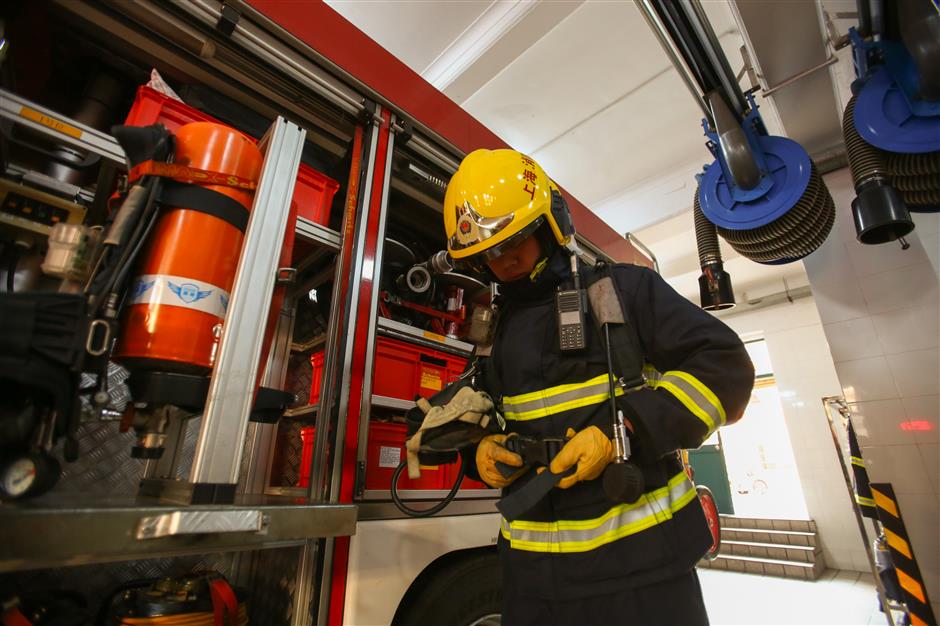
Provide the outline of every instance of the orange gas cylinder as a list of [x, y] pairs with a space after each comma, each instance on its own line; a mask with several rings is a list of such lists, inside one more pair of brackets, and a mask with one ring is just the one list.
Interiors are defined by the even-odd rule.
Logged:
[[[212, 366], [244, 236], [236, 226], [214, 215], [188, 208], [164, 206], [130, 289], [115, 357], [130, 367], [197, 374], [208, 373]], [[262, 155], [252, 140], [233, 129], [219, 124], [199, 122], [184, 125], [177, 131], [174, 163], [257, 181], [262, 166]], [[228, 186], [201, 185], [206, 188], [233, 199], [247, 210], [251, 208], [253, 192]]]

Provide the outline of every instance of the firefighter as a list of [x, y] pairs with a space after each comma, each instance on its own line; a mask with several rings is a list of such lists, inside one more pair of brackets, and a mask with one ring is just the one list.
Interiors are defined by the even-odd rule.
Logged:
[[[520, 468], [524, 461], [504, 447], [506, 436], [568, 437], [548, 468], [556, 474], [576, 468], [520, 519], [502, 522], [497, 545], [503, 570], [504, 625], [594, 624], [708, 624], [695, 566], [712, 542], [703, 511], [675, 450], [697, 447], [718, 428], [740, 418], [749, 398], [755, 375], [741, 340], [724, 324], [678, 295], [654, 271], [634, 265], [614, 265], [610, 269], [623, 306], [636, 328], [649, 374], [644, 389], [617, 397], [629, 428], [633, 457], [645, 479], [644, 493], [634, 504], [616, 504], [606, 498], [599, 478], [614, 456], [605, 351], [598, 329], [586, 323], [586, 348], [574, 354], [560, 349], [555, 295], [558, 288], [570, 289], [573, 228], [564, 198], [539, 165], [529, 157], [512, 150], [476, 150], [465, 158], [445, 191], [444, 222], [449, 252], [456, 261], [475, 267], [500, 284], [499, 319], [486, 368], [493, 368], [485, 386], [506, 419], [506, 434], [487, 435], [472, 452], [469, 474], [510, 495], [537, 475], [523, 468], [506, 478], [496, 468], [497, 461]], [[580, 273], [589, 279], [593, 269], [581, 265]]]

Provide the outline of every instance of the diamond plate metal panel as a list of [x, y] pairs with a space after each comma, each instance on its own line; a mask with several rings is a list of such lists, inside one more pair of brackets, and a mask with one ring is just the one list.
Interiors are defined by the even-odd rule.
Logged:
[[279, 422], [274, 457], [272, 464], [270, 485], [281, 487], [292, 487], [297, 486], [300, 476], [300, 468], [302, 453], [302, 442], [299, 430], [306, 425], [298, 420], [284, 421]]
[[187, 480], [192, 466], [201, 423], [201, 415], [188, 420], [186, 426], [183, 443], [180, 451], [179, 460], [176, 469], [176, 479]]
[[[129, 376], [128, 370], [113, 362], [108, 362], [108, 392], [111, 398], [107, 408], [115, 411], [122, 412], [131, 397], [126, 381]], [[80, 396], [82, 416], [82, 420], [96, 420], [88, 395]], [[89, 389], [96, 385], [97, 376], [85, 373], [80, 376], [80, 388]]]
[[[327, 330], [328, 306], [328, 302], [313, 302], [307, 297], [300, 296], [297, 300], [297, 304], [293, 342], [298, 343], [303, 343], [323, 334]], [[329, 285], [323, 291], [324, 295], [328, 293]]]
[[[130, 457], [130, 451], [135, 439], [133, 433], [120, 433], [118, 422], [90, 422], [80, 425], [77, 435], [80, 449], [80, 458], [74, 463], [62, 462], [63, 474], [51, 494], [70, 492], [118, 495], [136, 494], [143, 466], [139, 460]], [[61, 462], [61, 445], [56, 450]]]
[[295, 401], [292, 406], [297, 407], [309, 404], [312, 378], [312, 367], [309, 353], [293, 353], [290, 358], [288, 364], [286, 383], [286, 390], [295, 395]]
[[259, 625], [282, 626], [290, 624], [295, 609], [293, 601], [296, 588], [296, 580], [301, 548], [285, 548], [274, 550], [266, 550], [253, 553], [247, 576], [253, 590], [249, 611], [250, 624]]

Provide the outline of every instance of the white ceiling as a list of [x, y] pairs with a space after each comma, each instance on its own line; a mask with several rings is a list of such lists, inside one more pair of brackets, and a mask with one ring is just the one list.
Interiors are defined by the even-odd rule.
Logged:
[[[579, 0], [413, 1], [327, 0], [328, 4], [454, 100], [512, 146], [533, 156], [555, 179], [619, 232], [633, 231], [660, 259], [662, 273], [684, 295], [697, 298], [698, 265], [691, 216], [694, 175], [710, 160], [700, 125], [701, 113], [632, 1], [583, 2]], [[727, 0], [712, 0], [703, 3], [734, 71], [743, 66], [739, 49], [744, 43], [738, 21], [750, 31], [768, 31], [791, 15], [775, 36], [775, 46], [762, 46], [757, 62], [785, 75], [766, 78], [772, 84], [794, 69], [781, 61], [799, 47], [801, 59], [813, 60], [812, 52], [825, 55], [814, 3], [805, 1], [797, 12], [790, 1], [762, 2], [762, 11], [744, 11]], [[773, 100], [760, 100], [765, 121], [773, 134], [794, 127], [797, 141], [830, 145], [835, 105], [824, 101], [815, 110], [807, 109], [796, 88], [788, 88], [789, 109], [778, 111]], [[787, 280], [792, 283], [806, 282], [801, 262], [781, 267], [760, 266], [729, 253], [725, 262], [739, 295]], [[828, 71], [817, 74], [828, 81]]]

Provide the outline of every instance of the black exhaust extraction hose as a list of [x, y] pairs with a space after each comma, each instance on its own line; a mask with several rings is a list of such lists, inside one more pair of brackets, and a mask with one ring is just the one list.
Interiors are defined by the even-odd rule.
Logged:
[[699, 188], [697, 187], [695, 193], [693, 207], [694, 224], [700, 267], [704, 269], [706, 265], [717, 263], [721, 265], [722, 259], [716, 226], [706, 218], [701, 209], [699, 198]]
[[702, 272], [698, 280], [699, 286], [701, 307], [705, 310], [713, 311], [726, 309], [735, 306], [735, 300], [730, 275], [724, 271], [716, 225], [709, 221], [702, 211], [699, 198], [700, 187], [696, 186], [693, 203], [693, 213], [698, 255]]

